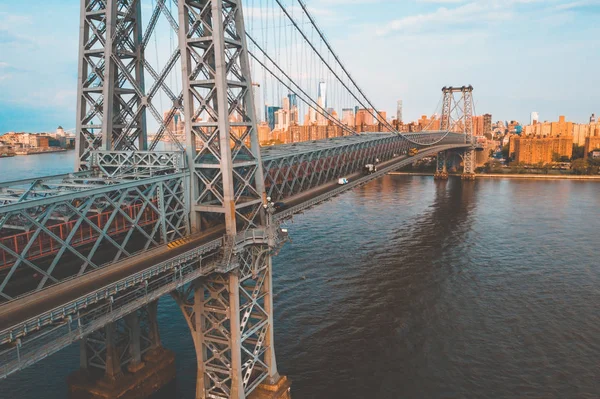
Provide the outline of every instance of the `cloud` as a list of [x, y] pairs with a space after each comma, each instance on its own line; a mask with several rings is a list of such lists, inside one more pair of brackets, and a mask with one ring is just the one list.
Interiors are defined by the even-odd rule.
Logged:
[[389, 22], [375, 31], [378, 36], [383, 36], [393, 32], [402, 31], [417, 31], [428, 30], [435, 28], [467, 24], [468, 23], [487, 23], [497, 21], [510, 19], [512, 15], [511, 11], [497, 6], [488, 6], [476, 2], [472, 2], [455, 8], [450, 8], [442, 7], [430, 13], [413, 15], [394, 20]]
[[596, 0], [579, 0], [581, 1], [576, 1], [557, 5], [555, 8], [557, 10], [570, 10], [578, 8], [591, 6], [600, 5], [600, 1]]
[[23, 15], [5, 12], [0, 12], [0, 45], [3, 45], [21, 43], [24, 41], [29, 41], [29, 38], [21, 33], [26, 30], [32, 23], [31, 17]]
[[448, 4], [463, 3], [466, 1], [464, 0], [416, 0], [420, 3], [429, 3], [444, 4]]
[[[310, 11], [352, 75], [370, 96], [375, 105], [391, 112], [397, 98], [405, 99], [405, 112], [409, 118], [432, 112], [443, 85], [472, 83], [476, 88], [477, 110], [494, 114], [503, 119], [514, 119], [536, 107], [547, 116], [555, 111], [541, 107], [544, 98], [551, 98], [585, 114], [600, 110], [591, 108], [600, 103], [600, 92], [587, 90], [600, 84], [597, 68], [600, 51], [596, 38], [600, 36], [597, 14], [591, 12], [599, 0], [307, 0]], [[73, 1], [54, 0], [51, 8], [32, 8], [29, 2], [0, 3], [0, 100], [27, 111], [29, 115], [16, 125], [5, 128], [26, 130], [38, 120], [48, 125], [74, 125], [76, 96], [79, 8]], [[177, 42], [177, 35], [169, 33], [159, 35], [157, 42], [152, 40], [146, 53], [153, 66], [159, 57], [161, 66], [170, 53], [170, 45]], [[261, 23], [272, 18], [272, 13], [259, 8], [244, 7], [247, 29], [261, 33]], [[281, 0], [301, 24], [300, 9], [295, 0]], [[287, 52], [295, 53], [295, 47], [279, 46], [284, 66]], [[269, 50], [279, 43], [280, 37], [274, 38], [270, 30]], [[293, 76], [303, 76], [305, 82], [316, 77], [296, 70]], [[157, 31], [168, 32], [169, 26], [161, 18]], [[169, 81], [180, 82], [180, 68]], [[519, 96], [521, 110], [510, 100]], [[275, 22], [285, 21], [276, 10]], [[145, 18], [149, 1], [143, 0]], [[245, 0], [244, 5], [262, 4]], [[170, 103], [163, 96], [164, 107]], [[309, 33], [309, 24], [303, 26]], [[300, 41], [296, 35], [296, 47]]]

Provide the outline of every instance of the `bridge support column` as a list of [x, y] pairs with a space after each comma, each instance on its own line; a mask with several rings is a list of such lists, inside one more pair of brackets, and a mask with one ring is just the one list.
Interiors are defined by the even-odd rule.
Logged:
[[246, 398], [260, 399], [264, 398], [283, 399], [289, 398], [289, 380], [278, 375], [274, 349], [273, 334], [271, 269], [271, 256], [268, 246], [249, 246], [239, 255], [239, 267], [228, 273], [215, 273], [192, 284], [172, 294], [183, 312], [191, 332], [196, 351], [198, 368], [196, 398], [201, 399], [216, 397], [241, 399]]
[[461, 177], [462, 180], [475, 180], [475, 149], [466, 149], [464, 155], [464, 169], [463, 174]]
[[437, 158], [437, 165], [436, 172], [434, 176], [435, 181], [436, 180], [447, 180], [448, 178], [447, 165], [447, 151], [443, 151], [438, 153]]
[[84, 338], [81, 342], [81, 369], [71, 375], [68, 379], [70, 398], [75, 399], [142, 399], [147, 398], [167, 385], [175, 379], [175, 358], [173, 353], [162, 348], [160, 344], [156, 315], [157, 301], [120, 320], [110, 324]]

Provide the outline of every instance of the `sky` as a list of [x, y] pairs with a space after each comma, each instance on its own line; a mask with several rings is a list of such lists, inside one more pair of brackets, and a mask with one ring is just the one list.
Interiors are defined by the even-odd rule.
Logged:
[[[405, 121], [435, 112], [440, 100], [442, 86], [473, 85], [476, 114], [492, 113], [494, 120], [518, 120], [527, 124], [531, 111], [539, 112], [541, 120], [556, 120], [560, 114], [575, 122], [586, 122], [592, 113], [600, 114], [600, 0], [306, 0], [315, 18], [352, 75], [377, 107], [395, 115], [396, 100], [403, 99]], [[79, 2], [72, 0], [45, 0], [43, 8], [37, 0], [21, 0], [17, 2], [0, 2], [0, 133], [8, 131], [54, 131], [59, 124], [68, 129], [75, 128], [75, 117], [79, 22]]]

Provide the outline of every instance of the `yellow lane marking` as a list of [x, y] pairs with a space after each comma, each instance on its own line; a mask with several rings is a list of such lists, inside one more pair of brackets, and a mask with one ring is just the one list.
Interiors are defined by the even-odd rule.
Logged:
[[183, 238], [174, 241], [168, 244], [168, 248], [171, 249], [173, 249], [181, 246], [189, 242], [191, 240], [188, 238]]

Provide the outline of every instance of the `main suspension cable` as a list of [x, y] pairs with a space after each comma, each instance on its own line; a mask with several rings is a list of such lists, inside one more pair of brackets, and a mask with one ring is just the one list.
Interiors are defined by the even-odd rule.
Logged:
[[[326, 39], [324, 34], [318, 27], [307, 8], [305, 4], [302, 0], [297, 0], [303, 10], [306, 14], [309, 20], [314, 28], [321, 38], [321, 39], [349, 79], [366, 101], [373, 110], [375, 110], [376, 115], [372, 115], [378, 120], [383, 120], [381, 117], [381, 113], [377, 111], [372, 103], [364, 93], [362, 89], [358, 85], [347, 70], [329, 43]], [[399, 133], [394, 127], [385, 120], [384, 120], [384, 124], [390, 129], [394, 132]], [[364, 108], [366, 109], [368, 108], [363, 106]], [[276, 0], [278, 3], [280, 2]]]

